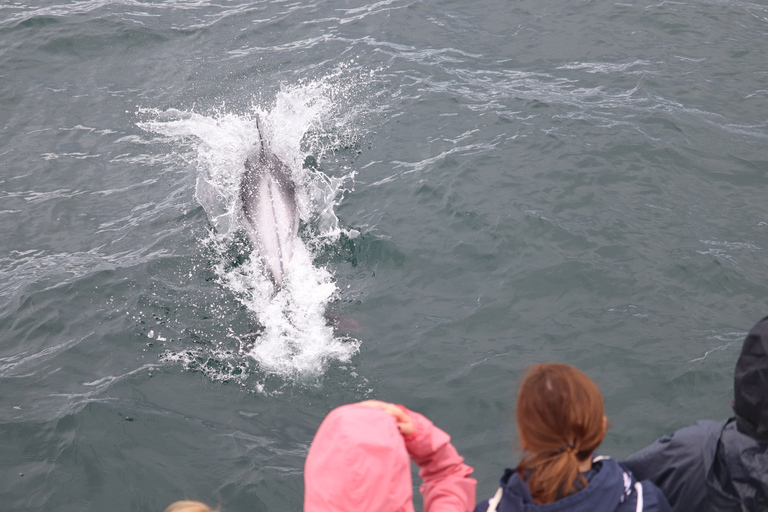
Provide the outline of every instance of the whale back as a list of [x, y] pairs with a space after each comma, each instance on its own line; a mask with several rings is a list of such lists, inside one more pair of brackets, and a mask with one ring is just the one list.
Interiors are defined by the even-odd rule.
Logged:
[[262, 260], [271, 279], [279, 289], [283, 284], [286, 267], [292, 257], [299, 226], [299, 216], [296, 198], [296, 186], [292, 179], [290, 168], [270, 151], [263, 138], [258, 122], [260, 144], [246, 159], [240, 189], [241, 209], [246, 232]]

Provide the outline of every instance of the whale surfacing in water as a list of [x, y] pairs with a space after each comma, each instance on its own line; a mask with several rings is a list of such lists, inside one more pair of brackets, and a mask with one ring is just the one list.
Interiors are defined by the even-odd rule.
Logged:
[[259, 131], [260, 145], [245, 160], [245, 171], [241, 180], [240, 191], [241, 209], [247, 234], [263, 262], [277, 290], [283, 286], [286, 267], [292, 257], [299, 226], [299, 215], [296, 200], [296, 187], [291, 177], [291, 169], [270, 151], [263, 139], [260, 126], [256, 123]]

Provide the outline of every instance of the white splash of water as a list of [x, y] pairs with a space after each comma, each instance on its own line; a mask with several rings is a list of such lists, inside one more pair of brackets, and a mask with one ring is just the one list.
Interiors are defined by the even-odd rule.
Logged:
[[[282, 87], [270, 109], [255, 105], [249, 113], [241, 114], [221, 112], [211, 116], [175, 110], [161, 111], [146, 109], [139, 112], [150, 119], [138, 124], [141, 128], [170, 138], [176, 145], [190, 145], [196, 154], [197, 174], [196, 199], [203, 207], [214, 229], [206, 241], [218, 256], [214, 269], [221, 284], [234, 293], [263, 329], [247, 353], [257, 361], [260, 371], [289, 378], [320, 375], [330, 360], [346, 361], [358, 351], [359, 341], [335, 336], [324, 315], [326, 305], [339, 294], [329, 269], [313, 265], [312, 248], [337, 241], [342, 231], [334, 211], [346, 183], [354, 177], [353, 172], [333, 179], [317, 169], [303, 167], [304, 160], [309, 154], [319, 159], [336, 145], [349, 143], [350, 109], [341, 109], [332, 101], [341, 88], [328, 78], [292, 87]], [[256, 119], [264, 137], [274, 154], [290, 168], [297, 192], [297, 201], [305, 240], [297, 240], [291, 261], [287, 264], [284, 285], [277, 291], [267, 276], [262, 259], [254, 251], [241, 265], [232, 265], [228, 255], [243, 237], [239, 198], [239, 189], [246, 156], [260, 138]]]

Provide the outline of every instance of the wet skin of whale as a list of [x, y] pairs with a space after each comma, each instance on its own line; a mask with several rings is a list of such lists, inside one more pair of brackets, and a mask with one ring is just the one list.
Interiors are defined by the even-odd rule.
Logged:
[[241, 209], [247, 234], [264, 263], [266, 269], [277, 290], [283, 286], [286, 267], [292, 256], [299, 225], [299, 215], [296, 200], [296, 187], [291, 177], [291, 169], [272, 153], [266, 145], [260, 131], [260, 146], [247, 157], [240, 188]]

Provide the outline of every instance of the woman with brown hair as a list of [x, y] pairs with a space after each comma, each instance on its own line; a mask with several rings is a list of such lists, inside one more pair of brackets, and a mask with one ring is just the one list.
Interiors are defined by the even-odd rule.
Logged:
[[595, 456], [594, 452], [603, 440], [607, 426], [602, 395], [596, 385], [586, 374], [569, 365], [553, 363], [536, 365], [529, 369], [519, 391], [516, 412], [519, 438], [525, 454], [517, 468], [506, 470], [501, 480], [501, 486], [493, 498], [479, 503], [474, 512], [562, 511], [585, 512], [668, 512], [670, 508], [660, 490], [649, 481], [637, 482], [629, 471], [609, 457]]

